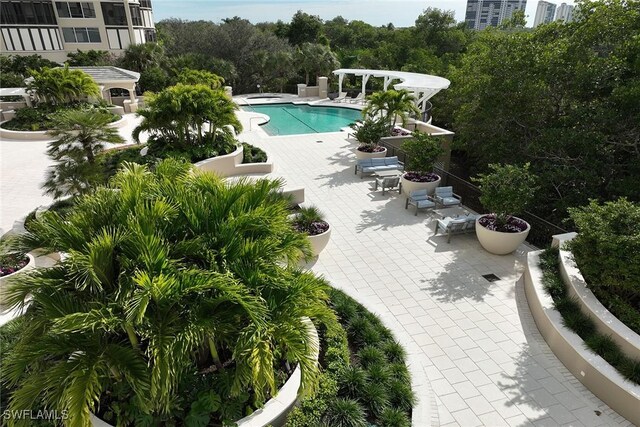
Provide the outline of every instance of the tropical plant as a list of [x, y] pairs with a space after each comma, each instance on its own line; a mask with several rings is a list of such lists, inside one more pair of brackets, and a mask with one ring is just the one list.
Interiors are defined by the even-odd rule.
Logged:
[[142, 43], [140, 44], [130, 44], [125, 51], [120, 60], [120, 65], [124, 68], [140, 72], [142, 72], [163, 62], [165, 58], [164, 48], [160, 44], [154, 43]]
[[75, 52], [70, 52], [67, 54], [68, 60], [68, 64], [72, 66], [100, 66], [111, 65], [115, 62], [115, 58], [109, 51], [97, 50], [88, 50], [80, 51], [79, 49]]
[[423, 132], [415, 131], [410, 139], [403, 142], [402, 149], [406, 154], [405, 169], [413, 175], [411, 181], [420, 181], [423, 177], [430, 178], [438, 179], [437, 175], [434, 177], [433, 169], [435, 161], [444, 153], [444, 149], [440, 140]]
[[241, 131], [242, 127], [235, 113], [239, 107], [220, 90], [214, 90], [204, 84], [192, 85], [178, 84], [168, 88], [156, 94], [152, 93], [147, 94], [145, 102], [147, 107], [138, 111], [143, 121], [134, 129], [133, 136], [137, 142], [141, 132], [145, 131], [173, 142], [179, 147], [185, 148], [192, 144], [203, 144], [203, 140], [207, 137], [212, 138], [219, 132], [228, 132], [227, 127], [230, 126], [237, 132]]
[[45, 182], [43, 186], [46, 194], [50, 194], [56, 199], [65, 196], [72, 196], [86, 193], [102, 182], [102, 169], [97, 165], [96, 156], [105, 149], [105, 144], [116, 144], [125, 142], [116, 129], [109, 126], [114, 115], [97, 110], [77, 110], [73, 109], [60, 111], [52, 116], [53, 129], [49, 134], [56, 139], [49, 143], [47, 153], [56, 163], [48, 169]]
[[378, 145], [382, 137], [389, 135], [389, 127], [386, 121], [369, 117], [364, 120], [363, 122], [350, 124], [350, 127], [354, 130], [353, 135], [360, 144], [357, 150], [368, 152], [380, 151], [383, 149]]
[[[41, 399], [47, 407], [68, 412], [67, 425], [87, 425], [91, 411], [119, 416], [113, 423], [143, 422], [154, 425], [188, 419], [230, 423], [247, 411], [255, 409], [276, 392], [279, 367], [297, 363], [302, 371], [302, 392], [311, 390], [317, 370], [313, 355], [318, 351], [318, 343], [310, 338], [308, 319], [330, 322], [334, 315], [325, 303], [327, 286], [322, 279], [296, 268], [300, 255], [310, 253], [305, 237], [290, 227], [288, 201], [279, 192], [282, 182], [265, 180], [225, 183], [214, 175], [199, 172], [190, 165], [170, 159], [159, 163], [153, 173], [143, 166], [129, 163], [112, 179], [110, 187], [98, 188], [93, 194], [80, 198], [72, 212], [63, 219], [54, 212], [45, 212], [13, 244], [13, 248], [41, 248], [46, 251], [67, 253], [67, 258], [53, 268], [39, 269], [12, 284], [7, 301], [13, 306], [25, 306], [27, 298], [31, 308], [24, 314], [26, 326], [10, 355], [3, 362], [3, 374], [11, 391], [10, 409], [31, 408], [34, 401]], [[247, 402], [248, 409], [236, 402]]]
[[292, 219], [294, 228], [303, 233], [310, 235], [317, 235], [326, 232], [329, 228], [329, 224], [324, 220], [324, 216], [318, 208], [314, 206], [310, 206], [308, 207], [301, 207], [295, 214]]
[[216, 74], [207, 71], [199, 70], [188, 69], [184, 69], [177, 75], [177, 82], [187, 85], [192, 85], [203, 84], [207, 86], [212, 89], [220, 89], [224, 83], [224, 79]]
[[316, 76], [326, 74], [339, 67], [340, 63], [336, 56], [328, 46], [322, 44], [305, 42], [296, 50], [295, 61], [299, 68], [304, 72], [306, 85], [310, 84], [310, 75], [315, 73]]
[[398, 116], [400, 116], [403, 126], [406, 122], [408, 112], [416, 114], [420, 112], [416, 105], [414, 96], [408, 90], [395, 90], [391, 89], [386, 91], [381, 91], [373, 93], [368, 99], [365, 107], [362, 112], [364, 117], [379, 117], [393, 128], [396, 125]]
[[537, 177], [530, 172], [530, 164], [526, 162], [525, 166], [489, 164], [490, 172], [471, 179], [478, 183], [481, 191], [480, 201], [485, 208], [495, 215], [498, 228], [505, 228], [511, 216], [523, 213], [527, 206], [532, 200], [537, 190]]
[[38, 101], [59, 105], [77, 102], [91, 96], [96, 97], [100, 97], [100, 89], [91, 76], [79, 69], [70, 69], [67, 64], [63, 67], [55, 68], [48, 68], [46, 67], [39, 71], [35, 70], [29, 70], [33, 80], [27, 84], [27, 89], [32, 92]]

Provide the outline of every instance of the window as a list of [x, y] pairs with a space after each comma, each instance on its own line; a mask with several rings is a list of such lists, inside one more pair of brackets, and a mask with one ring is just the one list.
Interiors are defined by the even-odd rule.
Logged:
[[28, 24], [43, 25], [56, 25], [56, 19], [53, 10], [52, 2], [42, 1], [0, 1], [0, 22], [3, 26], [9, 24], [13, 24], [24, 25]]
[[56, 2], [56, 9], [60, 18], [96, 18], [95, 11], [93, 4], [88, 2]]
[[145, 29], [144, 32], [145, 42], [147, 43], [151, 42], [155, 42], [157, 41], [156, 37], [156, 33], [154, 29]]
[[72, 28], [70, 27], [62, 28], [64, 41], [68, 43], [100, 43], [101, 39], [100, 34], [98, 28], [92, 28], [78, 27]]
[[152, 8], [150, 0], [140, 0], [140, 7], [145, 8]]
[[143, 26], [142, 16], [141, 14], [140, 7], [137, 5], [130, 5], [131, 18], [132, 22], [132, 26]]
[[127, 22], [125, 11], [124, 4], [102, 2], [101, 5], [104, 18], [105, 25], [126, 26]]

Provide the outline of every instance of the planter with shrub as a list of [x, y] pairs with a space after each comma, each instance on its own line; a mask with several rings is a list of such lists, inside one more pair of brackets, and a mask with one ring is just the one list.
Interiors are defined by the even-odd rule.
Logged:
[[379, 145], [380, 139], [389, 134], [389, 126], [387, 122], [380, 119], [376, 120], [369, 118], [360, 123], [352, 124], [351, 126], [354, 131], [354, 136], [359, 143], [359, 145], [355, 152], [357, 159], [376, 158], [381, 158], [386, 157], [387, 149]]
[[480, 216], [476, 222], [476, 231], [478, 239], [485, 250], [494, 254], [503, 255], [513, 252], [525, 241], [531, 226], [525, 221], [513, 215], [523, 213], [526, 207], [532, 200], [536, 190], [536, 177], [529, 172], [529, 162], [523, 166], [490, 164], [491, 173], [482, 174], [472, 180], [478, 182], [481, 192], [480, 201], [484, 207], [492, 213]]
[[405, 172], [402, 176], [402, 189], [408, 195], [413, 191], [426, 189], [431, 196], [441, 181], [441, 177], [433, 172], [434, 162], [445, 152], [438, 138], [432, 137], [425, 133], [415, 131], [412, 138], [406, 141], [401, 145], [406, 154]]
[[30, 254], [16, 253], [6, 253], [4, 254], [0, 254], [0, 306], [5, 306], [6, 302], [6, 294], [7, 288], [11, 280], [15, 279], [16, 276], [33, 268], [35, 265], [34, 257]]
[[296, 230], [307, 235], [308, 238], [311, 245], [312, 256], [318, 256], [326, 246], [330, 240], [331, 230], [330, 226], [324, 219], [324, 215], [315, 207], [302, 207], [293, 216], [293, 225]]
[[392, 334], [377, 317], [357, 302], [340, 291], [331, 288], [329, 303], [338, 316], [339, 322], [324, 322], [319, 328], [321, 342], [319, 387], [314, 394], [302, 399], [299, 406], [290, 414], [285, 425], [287, 427], [346, 426], [364, 427], [373, 425], [384, 426], [410, 427], [415, 396], [412, 391], [410, 377], [405, 361], [405, 352], [401, 345], [395, 341]]

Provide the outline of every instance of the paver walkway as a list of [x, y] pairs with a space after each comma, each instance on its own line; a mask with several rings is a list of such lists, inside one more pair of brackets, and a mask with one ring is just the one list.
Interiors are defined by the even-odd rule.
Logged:
[[[292, 185], [306, 186], [306, 204], [315, 204], [324, 211], [333, 229], [331, 241], [320, 257], [309, 266], [381, 316], [409, 352], [409, 362], [420, 401], [416, 409], [415, 426], [439, 425], [486, 426], [564, 425], [611, 426], [629, 424], [584, 388], [550, 352], [533, 323], [520, 280], [523, 269], [519, 262], [526, 248], [516, 255], [496, 256], [487, 254], [472, 235], [454, 236], [448, 245], [445, 237], [433, 237], [433, 221], [425, 214], [404, 210], [404, 198], [393, 191], [384, 196], [370, 188], [371, 179], [361, 179], [353, 174], [355, 145], [346, 141], [344, 133], [268, 138], [259, 130], [243, 134], [241, 139], [263, 147], [275, 165], [274, 175], [282, 176]], [[1, 141], [0, 227], [6, 229], [32, 209], [45, 202], [39, 187], [48, 163], [45, 143]], [[480, 275], [494, 273], [502, 279], [490, 284]]]
[[[502, 256], [492, 255], [483, 250], [474, 235], [453, 236], [449, 245], [445, 237], [433, 237], [433, 220], [426, 214], [404, 209], [404, 196], [393, 191], [382, 196], [381, 191], [373, 191], [371, 178], [361, 179], [354, 174], [354, 144], [347, 141], [345, 133], [268, 137], [261, 131], [246, 131], [240, 139], [262, 147], [276, 166], [273, 175], [284, 177], [291, 186], [305, 186], [305, 205], [317, 205], [325, 214], [333, 229], [330, 243], [322, 254], [309, 266], [381, 316], [408, 350], [411, 369], [418, 386], [420, 420], [413, 425], [506, 426], [544, 425], [601, 426], [626, 425], [630, 424], [584, 388], [553, 355], [538, 332], [528, 309], [521, 279], [523, 268], [520, 262], [528, 249], [524, 245], [516, 255]], [[494, 273], [502, 279], [491, 284], [480, 275]]]

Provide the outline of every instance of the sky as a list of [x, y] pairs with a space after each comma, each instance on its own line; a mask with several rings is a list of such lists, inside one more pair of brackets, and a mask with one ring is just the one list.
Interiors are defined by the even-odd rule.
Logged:
[[[280, 19], [287, 23], [298, 9], [307, 13], [319, 16], [323, 19], [331, 19], [339, 15], [349, 20], [361, 20], [376, 26], [392, 23], [398, 27], [411, 26], [424, 9], [431, 7], [454, 11], [456, 20], [463, 21], [467, 0], [300, 0], [296, 1], [290, 0], [152, 0], [153, 8], [156, 21], [168, 18], [179, 18], [189, 20], [209, 20], [218, 22], [225, 18], [236, 16], [247, 19], [253, 23], [269, 21], [274, 22]], [[532, 25], [538, 0], [528, 0], [526, 11], [528, 18], [528, 26]], [[574, 4], [573, 0], [550, 0], [558, 5], [562, 2]]]

